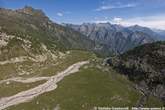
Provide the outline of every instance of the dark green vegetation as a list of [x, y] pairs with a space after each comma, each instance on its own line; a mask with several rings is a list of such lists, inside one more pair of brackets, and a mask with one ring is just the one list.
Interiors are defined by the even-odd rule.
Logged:
[[146, 44], [142, 46], [136, 47], [136, 48], [125, 53], [118, 57], [108, 59], [108, 63], [111, 65], [121, 73], [124, 74], [128, 75], [129, 78], [140, 86], [140, 88], [147, 96], [150, 95], [154, 95], [158, 97], [163, 100], [165, 100], [165, 42], [163, 41], [161, 42], [152, 43], [150, 44]]
[[[47, 93], [44, 94], [27, 103], [21, 104], [17, 106], [9, 108], [9, 110], [22, 110], [20, 109], [29, 110], [42, 110], [40, 109], [52, 110], [57, 107], [58, 107], [62, 110], [89, 110], [95, 106], [99, 106], [103, 107], [107, 106], [112, 107], [117, 107], [134, 106], [136, 105], [141, 96], [140, 92], [136, 91], [133, 87], [133, 85], [126, 77], [119, 74], [110, 69], [110, 70], [105, 71], [104, 68], [99, 69], [95, 67], [97, 65], [88, 65], [88, 68], [84, 67], [79, 72], [74, 74], [67, 77], [62, 81], [58, 84], [58, 88], [54, 91]], [[163, 104], [159, 100], [153, 97], [152, 96], [152, 100], [149, 100], [150, 107], [151, 105], [152, 107], [152, 102], [158, 102], [153, 106], [160, 106]]]

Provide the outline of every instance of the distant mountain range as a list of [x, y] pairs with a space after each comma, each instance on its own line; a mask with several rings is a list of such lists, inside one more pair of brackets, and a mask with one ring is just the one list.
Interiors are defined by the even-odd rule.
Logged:
[[161, 40], [165, 40], [165, 30], [153, 29], [153, 31], [159, 34], [159, 39]]
[[81, 25], [65, 24], [63, 24], [64, 26], [69, 27], [81, 33], [89, 38], [94, 41], [106, 45], [110, 48], [116, 53], [119, 54], [131, 49], [137, 46], [147, 43], [150, 43], [159, 40], [160, 36], [159, 34], [148, 28], [139, 26], [137, 25], [129, 27], [124, 27], [120, 25], [113, 24], [107, 23], [97, 23], [99, 24], [91, 23], [85, 23]]

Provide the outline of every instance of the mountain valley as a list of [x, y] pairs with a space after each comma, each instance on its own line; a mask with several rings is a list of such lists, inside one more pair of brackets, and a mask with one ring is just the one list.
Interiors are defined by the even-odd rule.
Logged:
[[[0, 8], [0, 110], [91, 110], [95, 107], [137, 107], [141, 106], [146, 107], [161, 107], [165, 105], [164, 94], [164, 83], [165, 45], [164, 41], [157, 42], [157, 34], [151, 30], [147, 28], [136, 26], [126, 28], [118, 25], [113, 25], [109, 23], [101, 24], [84, 24], [80, 26], [64, 24], [62, 25], [55, 23], [48, 18], [42, 10], [33, 8], [29, 6], [25, 6], [24, 8], [12, 10], [10, 9]], [[143, 97], [148, 93], [150, 93], [147, 97]], [[152, 89], [152, 92], [147, 92]]]

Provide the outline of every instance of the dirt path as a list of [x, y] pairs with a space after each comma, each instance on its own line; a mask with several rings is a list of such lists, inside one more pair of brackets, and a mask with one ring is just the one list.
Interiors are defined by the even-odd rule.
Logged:
[[48, 92], [56, 89], [57, 87], [57, 83], [63, 79], [64, 77], [76, 72], [78, 72], [80, 67], [90, 62], [86, 61], [82, 61], [84, 62], [80, 62], [72, 65], [65, 70], [59, 73], [54, 76], [50, 77], [47, 82], [36, 87], [25, 91], [23, 91], [15, 95], [9, 97], [5, 97], [0, 99], [0, 110], [4, 109], [10, 106], [16, 105], [22, 103], [32, 100], [33, 98], [42, 94], [46, 92]]
[[49, 77], [38, 77], [26, 78], [18, 77], [14, 77], [16, 78], [5, 79], [7, 80], [2, 80], [1, 79], [0, 84], [8, 82], [12, 81], [11, 82], [27, 83], [32, 83], [44, 80], [47, 80], [51, 78]]

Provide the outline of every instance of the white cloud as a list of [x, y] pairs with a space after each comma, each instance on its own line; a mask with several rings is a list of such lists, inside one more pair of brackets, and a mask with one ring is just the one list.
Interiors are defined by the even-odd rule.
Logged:
[[119, 24], [124, 20], [122, 18], [118, 17], [114, 17], [113, 20], [115, 23], [115, 24]]
[[139, 17], [130, 18], [126, 19], [124, 19], [120, 17], [115, 17], [112, 19], [94, 19], [96, 20], [91, 22], [100, 23], [105, 23], [109, 22], [113, 24], [119, 24], [125, 26], [139, 25], [142, 26], [156, 29], [160, 29], [165, 30], [165, 15], [157, 15], [153, 16]]
[[126, 19], [119, 18], [115, 18], [110, 22], [117, 24], [117, 23], [125, 26], [138, 25], [146, 27], [160, 29], [164, 29], [165, 31], [165, 15], [156, 15], [154, 16], [139, 17], [138, 17]]
[[56, 14], [61, 17], [63, 16], [63, 13], [59, 12]]
[[107, 20], [95, 20], [97, 21], [93, 21], [91, 22], [98, 23], [107, 23], [111, 21]]
[[72, 14], [72, 12], [68, 11], [61, 11], [63, 12], [59, 12], [58, 11], [57, 16], [62, 17], [62, 16]]
[[128, 8], [132, 8], [137, 6], [137, 4], [133, 3], [127, 4], [123, 4], [119, 3], [115, 5], [103, 5], [100, 7], [94, 10], [97, 11], [102, 11], [106, 10], [117, 9]]

